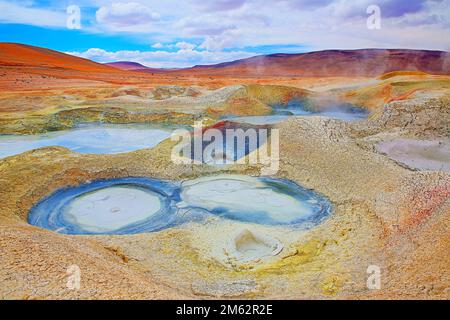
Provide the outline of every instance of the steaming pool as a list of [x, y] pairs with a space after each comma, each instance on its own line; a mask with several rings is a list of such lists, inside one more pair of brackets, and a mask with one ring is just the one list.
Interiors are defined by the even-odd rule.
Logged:
[[62, 146], [76, 152], [90, 154], [111, 154], [128, 152], [140, 149], [148, 148], [152, 148], [162, 141], [170, 137], [171, 133], [170, 129], [156, 127], [143, 124], [121, 125], [93, 124], [81, 125], [75, 129], [32, 135], [0, 135], [0, 158], [6, 157], [22, 153], [34, 149], [51, 146]]
[[225, 117], [224, 120], [227, 120], [255, 125], [268, 125], [277, 123], [285, 120], [293, 116], [301, 116], [305, 117], [314, 116], [321, 116], [351, 122], [366, 119], [369, 114], [365, 109], [349, 104], [339, 104], [319, 110], [313, 110], [309, 109], [300, 101], [294, 100], [285, 105], [278, 105], [272, 106], [272, 114], [263, 116], [233, 116]]
[[323, 196], [311, 190], [306, 189], [289, 180], [238, 175], [219, 175], [177, 182], [148, 178], [125, 178], [97, 181], [75, 187], [60, 189], [36, 204], [29, 213], [28, 222], [33, 225], [65, 234], [132, 234], [156, 231], [175, 226], [191, 221], [201, 221], [209, 217], [268, 225], [282, 225], [307, 228], [316, 225], [329, 216], [332, 210], [331, 203]]

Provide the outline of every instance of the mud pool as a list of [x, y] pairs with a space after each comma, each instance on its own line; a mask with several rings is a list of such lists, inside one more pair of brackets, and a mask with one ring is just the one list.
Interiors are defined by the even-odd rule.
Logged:
[[450, 171], [450, 143], [449, 139], [431, 140], [399, 139], [395, 139], [393, 140], [380, 142], [376, 147], [379, 152], [384, 154], [394, 160], [412, 168], [420, 170]]
[[199, 163], [205, 163], [211, 165], [221, 165], [233, 163], [238, 160], [253, 152], [268, 142], [271, 132], [269, 125], [255, 125], [244, 123], [229, 121], [220, 121], [214, 125], [206, 128], [201, 132], [193, 132], [189, 143], [184, 145], [188, 149], [183, 151], [183, 155], [187, 154], [189, 158]]
[[75, 129], [34, 135], [0, 135], [0, 158], [6, 157], [22, 153], [31, 150], [51, 146], [62, 146], [76, 152], [88, 154], [111, 154], [128, 152], [140, 149], [148, 148], [152, 148], [165, 139], [169, 138], [171, 134], [170, 129], [150, 126], [142, 124], [124, 125], [89, 124], [80, 126]]
[[28, 220], [30, 224], [65, 234], [131, 234], [155, 231], [179, 225], [191, 221], [201, 222], [209, 218], [234, 220], [250, 223], [269, 225], [281, 225], [306, 228], [316, 225], [328, 216], [332, 210], [331, 203], [324, 197], [313, 191], [305, 189], [288, 180], [238, 175], [220, 175], [177, 182], [147, 178], [126, 178], [98, 181], [76, 187], [61, 189], [36, 204], [29, 213]]
[[285, 120], [293, 116], [320, 116], [347, 121], [358, 121], [367, 118], [369, 113], [365, 109], [349, 104], [338, 104], [323, 108], [310, 108], [300, 101], [292, 101], [285, 105], [278, 105], [272, 106], [272, 114], [263, 116], [248, 116], [228, 117], [224, 118], [234, 122], [238, 122], [256, 125], [268, 125], [277, 123]]

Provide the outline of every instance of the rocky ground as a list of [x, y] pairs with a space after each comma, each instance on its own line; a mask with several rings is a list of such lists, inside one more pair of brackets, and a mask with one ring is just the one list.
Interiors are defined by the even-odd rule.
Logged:
[[263, 115], [271, 112], [269, 105], [284, 103], [295, 97], [307, 99], [313, 98], [313, 93], [303, 89], [292, 87], [269, 85], [241, 85], [227, 86], [216, 89], [194, 86], [175, 86], [157, 86], [153, 88], [145, 88], [134, 86], [97, 88], [90, 90], [81, 89], [41, 93], [6, 93], [0, 94], [0, 115], [0, 134], [27, 134], [72, 128], [78, 124], [88, 122], [123, 123], [156, 123], [192, 125], [194, 120], [204, 118], [217, 118], [223, 115]]

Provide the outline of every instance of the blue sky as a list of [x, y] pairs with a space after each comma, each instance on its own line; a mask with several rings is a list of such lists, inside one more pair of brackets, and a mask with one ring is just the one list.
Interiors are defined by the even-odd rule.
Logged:
[[43, 0], [38, 1], [30, 0], [8, 1], [0, 0], [0, 42], [17, 42], [46, 47], [102, 62], [125, 60], [136, 61], [152, 67], [183, 67], [199, 64], [217, 63], [262, 54], [282, 52], [291, 53], [327, 49], [351, 49], [372, 47], [450, 50], [450, 0], [391, 0], [271, 0], [185, 0], [181, 1], [167, 0], [130, 1], [78, 0], [63, 1]]

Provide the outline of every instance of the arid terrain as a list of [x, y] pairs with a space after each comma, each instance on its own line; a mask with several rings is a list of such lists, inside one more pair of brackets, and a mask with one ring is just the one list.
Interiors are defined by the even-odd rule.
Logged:
[[[256, 57], [223, 64], [174, 70], [152, 69], [128, 62], [102, 64], [46, 49], [18, 44], [0, 43], [0, 136], [43, 134], [71, 129], [85, 123], [136, 124], [191, 126], [201, 119], [205, 125], [215, 125], [225, 117], [269, 116], [276, 106], [288, 105], [292, 101], [301, 101], [314, 116], [290, 116], [272, 125], [280, 132], [280, 164], [274, 177], [287, 179], [323, 195], [333, 204], [333, 214], [314, 227], [304, 230], [282, 225], [272, 226], [213, 217], [199, 221], [194, 220], [155, 232], [121, 235], [69, 235], [28, 224], [28, 213], [38, 202], [58, 190], [104, 179], [130, 177], [146, 177], [179, 181], [208, 176], [234, 174], [258, 176], [264, 173], [260, 165], [240, 164], [218, 167], [201, 164], [176, 164], [171, 161], [171, 150], [176, 142], [166, 139], [153, 148], [114, 154], [84, 154], [59, 146], [48, 146], [0, 159], [0, 299], [211, 299], [215, 298], [326, 299], [449, 299], [450, 220], [450, 142], [450, 52], [416, 50], [334, 50], [295, 55], [280, 54]], [[242, 230], [271, 237], [283, 244], [282, 250], [271, 256], [244, 262], [228, 258], [225, 247]], [[368, 116], [357, 121], [346, 121], [319, 114], [338, 104], [351, 104], [366, 111]], [[77, 264], [81, 271], [81, 287], [77, 291], [66, 287], [67, 267]], [[374, 265], [381, 269], [381, 287], [373, 290], [367, 286], [368, 267]]]

